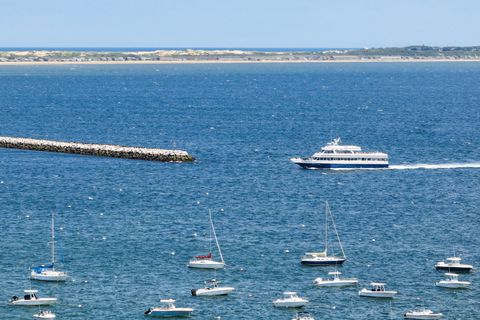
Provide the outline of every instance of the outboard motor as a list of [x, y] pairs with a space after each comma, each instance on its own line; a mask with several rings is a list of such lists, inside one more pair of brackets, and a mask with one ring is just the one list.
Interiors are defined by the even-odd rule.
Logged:
[[144, 312], [145, 315], [149, 315], [151, 312], [151, 308], [150, 308]]
[[192, 289], [191, 292], [192, 296], [196, 296], [197, 290], [198, 289]]
[[18, 300], [18, 297], [17, 296], [13, 296], [10, 301], [13, 302]]

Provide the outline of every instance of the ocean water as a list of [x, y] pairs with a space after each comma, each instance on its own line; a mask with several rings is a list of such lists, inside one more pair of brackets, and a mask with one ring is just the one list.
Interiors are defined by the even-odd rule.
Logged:
[[[0, 149], [0, 224], [2, 240], [0, 254], [0, 319], [30, 319], [37, 308], [8, 306], [8, 299], [30, 287], [40, 289], [39, 295], [59, 297], [59, 303], [52, 308], [58, 319], [144, 319], [143, 311], [158, 304], [158, 298], [176, 298], [178, 306], [192, 306], [195, 319], [292, 319], [295, 311], [274, 309], [271, 302], [287, 290], [295, 290], [311, 301], [306, 308], [318, 319], [402, 319], [404, 311], [421, 305], [444, 313], [444, 319], [480, 319], [480, 277], [477, 271], [460, 278], [473, 282], [470, 289], [458, 291], [439, 289], [434, 284], [444, 276], [433, 268], [435, 263], [455, 253], [480, 268], [480, 63], [337, 63], [333, 64], [265, 64], [0, 66], [0, 135], [184, 149], [199, 159], [193, 164], [173, 164]], [[301, 169], [289, 161], [289, 157], [310, 155], [335, 136], [346, 142], [389, 153], [392, 167], [387, 170], [326, 171]], [[314, 288], [313, 279], [325, 276], [332, 268], [300, 266], [300, 258], [305, 251], [322, 250], [323, 206], [328, 199], [348, 258], [341, 270], [345, 277], [359, 277], [360, 286], [342, 289]], [[72, 276], [65, 284], [29, 282], [29, 267], [49, 260], [50, 212], [57, 213], [57, 250], [60, 267]], [[207, 253], [211, 245], [209, 239], [208, 209], [212, 210], [218, 235], [228, 267], [218, 272], [187, 269], [186, 264], [193, 255]], [[190, 289], [202, 287], [203, 281], [214, 277], [237, 289], [231, 296], [222, 298], [191, 298]], [[372, 281], [384, 281], [400, 294], [390, 302], [359, 298], [357, 291]]]

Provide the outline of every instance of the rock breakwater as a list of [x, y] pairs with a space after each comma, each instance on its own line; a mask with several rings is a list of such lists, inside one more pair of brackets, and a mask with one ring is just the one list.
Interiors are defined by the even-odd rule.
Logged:
[[6, 148], [52, 152], [76, 154], [130, 159], [169, 162], [190, 162], [196, 160], [192, 156], [185, 151], [181, 150], [172, 150], [151, 148], [135, 147], [101, 144], [91, 144], [75, 142], [68, 142], [12, 137], [4, 137], [0, 136], [0, 147]]

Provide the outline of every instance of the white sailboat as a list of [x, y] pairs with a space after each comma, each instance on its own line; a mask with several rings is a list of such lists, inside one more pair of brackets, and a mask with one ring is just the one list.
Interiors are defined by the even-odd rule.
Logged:
[[58, 282], [62, 282], [67, 280], [67, 275], [65, 272], [56, 270], [55, 267], [55, 232], [54, 217], [54, 213], [52, 213], [51, 228], [51, 263], [34, 267], [31, 272], [30, 278], [33, 280], [46, 281]]
[[203, 255], [195, 256], [193, 260], [188, 263], [188, 267], [192, 268], [209, 269], [224, 269], [225, 263], [220, 246], [218, 241], [213, 222], [212, 217], [211, 210], [209, 210], [209, 217], [210, 221], [211, 233], [213, 235], [217, 248], [220, 257], [220, 261], [214, 260], [213, 255], [210, 251], [208, 255]]
[[[315, 266], [336, 265], [342, 265], [346, 258], [342, 244], [338, 233], [336, 227], [334, 220], [327, 201], [325, 203], [325, 236], [324, 234], [325, 240], [324, 251], [320, 252], [307, 252], [301, 259], [301, 263], [305, 265]], [[329, 219], [330, 219], [335, 233], [341, 250], [342, 256], [337, 256], [334, 255], [330, 256], [328, 254], [328, 231]]]

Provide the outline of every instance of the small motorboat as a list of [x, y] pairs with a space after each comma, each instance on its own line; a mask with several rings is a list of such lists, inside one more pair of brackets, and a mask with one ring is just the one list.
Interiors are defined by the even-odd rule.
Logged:
[[385, 283], [381, 283], [373, 282], [371, 284], [372, 288], [368, 289], [365, 288], [359, 291], [359, 296], [365, 297], [380, 298], [392, 298], [398, 293], [395, 291], [389, 291], [385, 290]]
[[273, 301], [273, 305], [276, 307], [291, 308], [300, 308], [305, 306], [308, 302], [308, 300], [303, 298], [299, 297], [296, 292], [284, 292], [282, 298], [277, 299]]
[[163, 305], [159, 307], [150, 308], [144, 312], [145, 315], [153, 317], [190, 317], [191, 313], [193, 312], [193, 308], [178, 308], [174, 305], [175, 301], [174, 299], [163, 299], [159, 301]]
[[38, 294], [38, 290], [33, 290], [29, 289], [31, 290], [24, 290], [24, 294], [25, 293], [23, 298], [15, 296], [13, 296], [10, 300], [10, 304], [13, 305], [30, 306], [34, 306], [51, 305], [56, 303], [57, 302], [57, 298], [42, 298], [38, 297], [37, 292]]
[[441, 280], [438, 282], [436, 282], [436, 286], [441, 287], [455, 289], [463, 288], [467, 288], [471, 283], [467, 281], [459, 281], [458, 279], [459, 275], [455, 273], [446, 273], [445, 276], [447, 276], [447, 279]]
[[358, 283], [358, 279], [354, 278], [346, 278], [342, 279], [340, 278], [341, 272], [335, 271], [327, 273], [333, 276], [333, 278], [329, 279], [321, 278], [317, 278], [314, 280], [314, 284], [318, 286], [329, 287], [339, 287], [357, 285]]
[[422, 309], [418, 310], [412, 310], [405, 313], [404, 317], [408, 319], [439, 319], [444, 315], [441, 313], [436, 313], [429, 309]]
[[445, 259], [448, 261], [446, 262], [442, 261], [437, 263], [434, 267], [438, 270], [445, 270], [451, 272], [469, 272], [473, 269], [473, 265], [465, 264], [461, 263], [462, 258], [458, 257], [452, 257]]
[[314, 320], [314, 318], [310, 313], [306, 312], [297, 312], [294, 318], [291, 319], [294, 320]]
[[53, 312], [46, 310], [42, 311], [41, 311], [38, 313], [33, 315], [33, 318], [36, 319], [52, 319], [56, 318], [56, 316]]
[[223, 287], [219, 286], [220, 282], [215, 279], [211, 279], [213, 280], [207, 281], [205, 282], [205, 286], [204, 288], [196, 289], [192, 289], [191, 292], [192, 296], [216, 296], [227, 295], [233, 291], [236, 290], [232, 287]]

